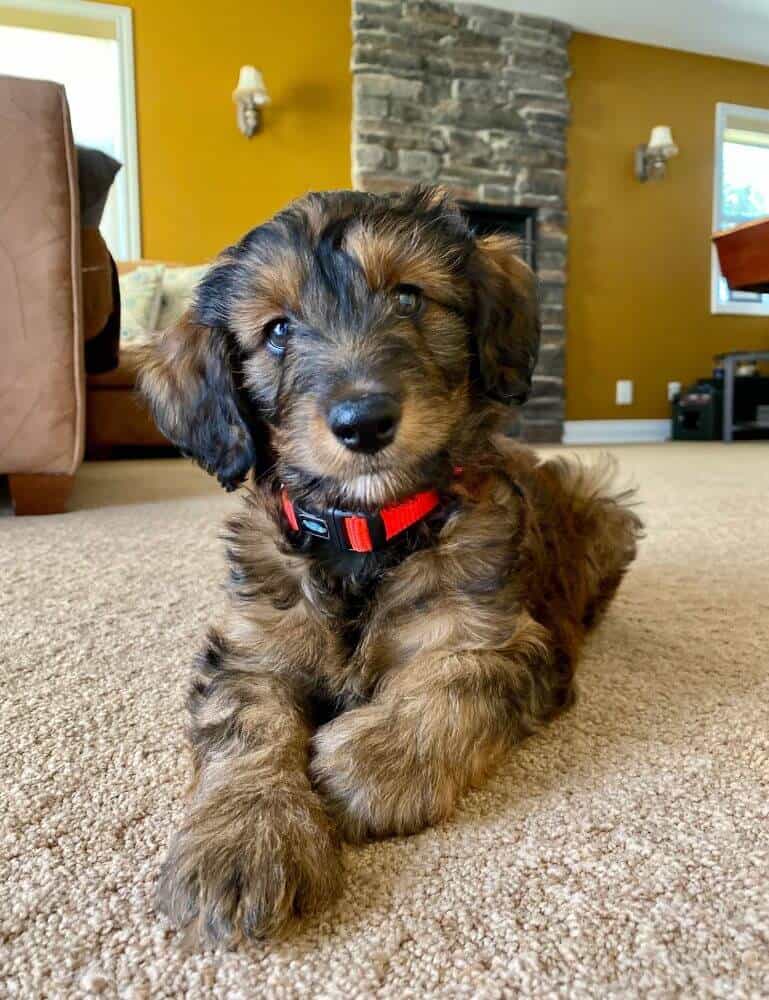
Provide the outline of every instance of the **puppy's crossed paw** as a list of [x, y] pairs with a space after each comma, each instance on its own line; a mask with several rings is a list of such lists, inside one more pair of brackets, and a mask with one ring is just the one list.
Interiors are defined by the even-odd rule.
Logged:
[[337, 894], [341, 876], [339, 855], [329, 830], [323, 824], [313, 823], [300, 809], [295, 822], [266, 824], [257, 817], [254, 822], [245, 823], [237, 836], [211, 836], [196, 828], [195, 817], [189, 817], [185, 826], [175, 837], [161, 871], [156, 894], [156, 907], [178, 929], [189, 927], [203, 945], [234, 945], [243, 939], [277, 935], [295, 918], [314, 912]]
[[349, 842], [417, 832], [434, 821], [432, 795], [427, 783], [429, 779], [417, 764], [413, 741], [408, 734], [398, 734], [391, 723], [372, 705], [349, 711], [318, 730], [313, 739], [314, 754], [310, 767], [311, 779], [334, 817], [341, 836]]

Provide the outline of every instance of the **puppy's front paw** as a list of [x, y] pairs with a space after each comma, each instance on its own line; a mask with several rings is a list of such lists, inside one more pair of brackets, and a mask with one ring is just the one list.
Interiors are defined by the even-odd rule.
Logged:
[[218, 809], [212, 804], [203, 804], [191, 813], [175, 837], [161, 870], [155, 905], [179, 929], [196, 922], [201, 944], [234, 944], [244, 937], [255, 938], [277, 934], [294, 918], [315, 911], [335, 896], [340, 882], [340, 863], [336, 842], [319, 806], [289, 800], [262, 808], [251, 807], [234, 818], [231, 807]]
[[452, 782], [441, 770], [431, 768], [429, 760], [420, 760], [416, 750], [415, 734], [403, 722], [388, 716], [374, 705], [348, 711], [318, 730], [313, 739], [314, 756], [310, 766], [311, 778], [336, 820], [340, 832], [347, 841], [356, 842], [366, 838], [414, 833], [440, 820], [452, 810], [456, 795]]

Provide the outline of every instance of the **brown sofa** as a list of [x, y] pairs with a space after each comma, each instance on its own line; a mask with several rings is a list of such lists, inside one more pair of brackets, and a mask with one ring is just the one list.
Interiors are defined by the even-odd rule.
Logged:
[[99, 375], [85, 375], [84, 354], [93, 359], [97, 342], [114, 308], [112, 264], [98, 228], [81, 228], [77, 160], [64, 88], [55, 83], [0, 76], [0, 351], [0, 478], [7, 475], [16, 514], [63, 512], [82, 458], [112, 457], [127, 448], [171, 448], [135, 395], [136, 363], [132, 349], [122, 349], [118, 368]]
[[[149, 412], [135, 391], [138, 372], [137, 351], [130, 344], [121, 344], [118, 367], [103, 374], [87, 374], [86, 434], [86, 458], [90, 460], [108, 459], [160, 451], [176, 454], [176, 449], [157, 428]], [[149, 260], [118, 262], [118, 270], [121, 275], [129, 273], [141, 265], [153, 265], [161, 263], [170, 271], [185, 266], [174, 262]]]
[[81, 282], [79, 208], [76, 158], [64, 88], [55, 83], [0, 77], [0, 332], [0, 475], [7, 475], [16, 513], [41, 513], [63, 510], [83, 454], [85, 423], [85, 387]]
[[87, 376], [86, 432], [86, 456], [90, 461], [118, 457], [137, 449], [173, 448], [159, 431], [135, 391], [137, 371], [135, 352], [128, 348], [122, 347], [119, 367], [103, 374]]
[[[172, 448], [170, 444], [157, 428], [149, 413], [135, 392], [137, 372], [137, 353], [129, 346], [121, 345], [119, 366], [115, 369], [102, 374], [87, 375], [86, 434], [86, 457], [91, 460], [115, 457], [139, 449]], [[143, 263], [153, 263], [148, 261], [119, 263], [118, 268], [121, 273], [126, 273]]]

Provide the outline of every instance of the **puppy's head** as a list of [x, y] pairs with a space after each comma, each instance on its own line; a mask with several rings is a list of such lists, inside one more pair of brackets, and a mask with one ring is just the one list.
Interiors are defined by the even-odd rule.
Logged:
[[321, 483], [342, 501], [377, 504], [391, 501], [423, 485], [439, 456], [445, 455], [471, 411], [491, 401], [522, 402], [528, 394], [538, 349], [539, 327], [533, 274], [516, 255], [515, 240], [502, 235], [475, 237], [458, 208], [437, 189], [417, 189], [405, 195], [381, 197], [347, 191], [307, 195], [249, 234], [220, 256], [197, 289], [195, 304], [179, 326], [164, 333], [147, 349], [141, 386], [164, 433], [230, 489], [239, 484], [253, 467], [258, 474], [276, 462], [282, 479], [298, 484]]

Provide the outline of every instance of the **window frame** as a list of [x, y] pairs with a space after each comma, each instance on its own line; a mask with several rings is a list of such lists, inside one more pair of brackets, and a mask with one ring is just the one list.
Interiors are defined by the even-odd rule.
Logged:
[[[712, 216], [712, 232], [719, 231], [722, 205], [723, 171], [723, 137], [729, 115], [744, 115], [764, 119], [769, 123], [769, 109], [719, 102], [716, 104], [715, 127], [715, 147]], [[711, 315], [769, 315], [769, 295], [763, 295], [761, 300], [744, 302], [736, 301], [721, 302], [719, 298], [719, 282], [722, 277], [716, 249], [711, 243]]]
[[3, 7], [61, 15], [71, 18], [91, 21], [98, 20], [111, 22], [114, 26], [117, 45], [122, 127], [123, 161], [124, 169], [119, 172], [115, 184], [121, 186], [124, 196], [118, 199], [118, 208], [121, 244], [119, 258], [125, 260], [139, 260], [142, 256], [139, 161], [138, 152], [132, 8], [84, 0], [3, 0]]

